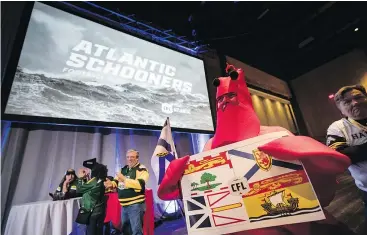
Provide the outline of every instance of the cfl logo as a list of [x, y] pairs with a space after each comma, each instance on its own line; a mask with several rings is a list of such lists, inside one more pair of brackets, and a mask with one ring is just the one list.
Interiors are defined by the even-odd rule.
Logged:
[[173, 113], [173, 105], [171, 104], [166, 103], [162, 103], [162, 112], [169, 114]]

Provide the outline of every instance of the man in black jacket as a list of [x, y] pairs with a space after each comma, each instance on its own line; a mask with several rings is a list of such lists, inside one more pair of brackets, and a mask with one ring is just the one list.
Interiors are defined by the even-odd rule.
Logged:
[[54, 201], [59, 200], [64, 200], [74, 198], [79, 196], [81, 195], [77, 195], [76, 190], [77, 192], [77, 177], [74, 169], [70, 169], [68, 170], [67, 170], [54, 194], [50, 194]]

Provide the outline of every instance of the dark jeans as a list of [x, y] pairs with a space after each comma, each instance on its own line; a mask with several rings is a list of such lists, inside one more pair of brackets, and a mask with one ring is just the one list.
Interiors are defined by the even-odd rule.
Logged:
[[122, 223], [123, 235], [143, 235], [143, 220], [144, 214], [146, 209], [145, 202], [143, 203], [139, 203], [123, 207], [122, 210]]
[[104, 217], [106, 216], [102, 213], [98, 213], [100, 214], [92, 214], [90, 218], [90, 222], [88, 226], [87, 224], [87, 235], [103, 235]]
[[104, 235], [110, 235], [111, 233], [111, 225], [109, 221], [108, 223], [104, 223]]

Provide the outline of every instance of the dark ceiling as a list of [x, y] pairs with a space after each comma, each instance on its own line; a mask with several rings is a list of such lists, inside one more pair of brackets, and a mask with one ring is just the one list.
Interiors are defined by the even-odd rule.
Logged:
[[[136, 19], [151, 22], [156, 26], [167, 29], [171, 29], [177, 34], [198, 40], [203, 44], [208, 44], [210, 48], [214, 48], [224, 55], [228, 55], [285, 80], [291, 80], [355, 48], [367, 49], [367, 2], [235, 2], [231, 1], [221, 2], [118, 2], [93, 2], [96, 4], [114, 11], [119, 11], [127, 15], [134, 14]], [[196, 39], [191, 35], [194, 28], [197, 33]], [[190, 15], [192, 20], [189, 22]]]

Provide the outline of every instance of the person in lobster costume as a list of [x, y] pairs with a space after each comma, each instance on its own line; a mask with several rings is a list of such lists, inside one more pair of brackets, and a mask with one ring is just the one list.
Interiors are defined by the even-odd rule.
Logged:
[[[244, 71], [228, 64], [227, 65], [226, 71], [229, 76], [214, 79], [213, 85], [217, 87], [216, 100], [217, 123], [215, 135], [205, 144], [204, 151], [205, 151], [241, 141], [268, 133], [287, 130], [281, 127], [269, 126], [260, 126], [260, 122], [253, 108], [251, 97], [245, 81]], [[258, 149], [280, 160], [300, 160], [306, 169], [319, 200], [323, 207], [327, 207], [334, 197], [337, 185], [336, 178], [337, 175], [344, 172], [351, 163], [348, 157], [332, 149], [309, 137], [303, 136], [295, 136], [288, 131], [289, 136], [277, 139], [259, 147]], [[331, 215], [324, 211], [326, 218], [325, 220], [272, 227], [237, 232], [236, 234], [253, 235], [321, 235], [353, 234], [346, 226], [340, 223]], [[174, 200], [181, 197], [179, 183], [183, 175], [185, 167], [189, 159], [188, 155], [171, 162], [159, 187], [158, 192], [158, 197], [163, 200]]]

